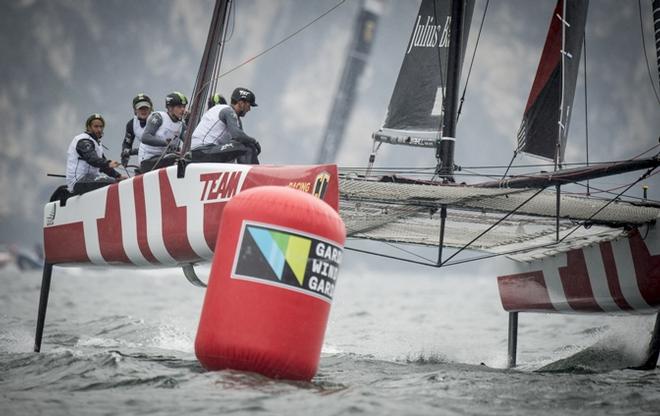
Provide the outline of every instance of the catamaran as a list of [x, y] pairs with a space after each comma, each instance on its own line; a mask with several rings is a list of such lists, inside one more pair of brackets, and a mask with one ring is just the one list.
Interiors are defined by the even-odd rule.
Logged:
[[[509, 366], [515, 366], [518, 312], [577, 313], [657, 313], [660, 308], [660, 232], [656, 224], [660, 206], [648, 201], [627, 202], [619, 198], [603, 199], [562, 194], [562, 187], [576, 182], [633, 171], [642, 171], [640, 178], [649, 176], [660, 164], [659, 156], [561, 170], [584, 33], [588, 1], [557, 1], [546, 42], [525, 111], [514, 155], [523, 152], [553, 161], [554, 172], [520, 176], [505, 174], [502, 179], [472, 184], [455, 184], [454, 152], [460, 78], [474, 2], [462, 0], [423, 0], [415, 20], [383, 127], [373, 134], [373, 147], [366, 170], [352, 173], [330, 164], [303, 166], [255, 166], [215, 163], [189, 163], [185, 156], [191, 139], [187, 137], [178, 165], [160, 169], [78, 196], [50, 201], [44, 208], [44, 237], [45, 261], [34, 351], [40, 350], [53, 266], [78, 264], [144, 267], [180, 266], [193, 285], [205, 286], [195, 274], [194, 264], [213, 259], [218, 228], [226, 202], [244, 190], [265, 185], [287, 186], [315, 195], [340, 212], [350, 238], [438, 247], [438, 262], [390, 256], [398, 260], [442, 268], [469, 260], [455, 257], [465, 250], [486, 253], [474, 259], [485, 260], [494, 256], [505, 256], [519, 264], [520, 272], [497, 277], [502, 306], [509, 314]], [[200, 118], [204, 102], [216, 89], [227, 21], [232, 2], [217, 0], [192, 99], [189, 135]], [[432, 180], [373, 175], [377, 152], [383, 143], [434, 149], [438, 163]], [[660, 348], [660, 323], [657, 319], [648, 355], [640, 367], [655, 368]], [[443, 254], [443, 248], [457, 249], [450, 255]]]

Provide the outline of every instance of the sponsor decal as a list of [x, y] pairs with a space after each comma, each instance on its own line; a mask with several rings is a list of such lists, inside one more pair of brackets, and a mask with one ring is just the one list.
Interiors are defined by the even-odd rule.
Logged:
[[289, 182], [288, 187], [299, 190], [304, 192], [309, 193], [311, 188], [311, 183], [309, 182]]
[[445, 48], [449, 46], [450, 27], [451, 21], [451, 16], [446, 16], [444, 26], [440, 22], [436, 25], [434, 16], [425, 16], [425, 20], [421, 15], [418, 15], [414, 31], [409, 44], [406, 54], [410, 53], [413, 48], [418, 47]]
[[331, 176], [329, 173], [325, 171], [317, 175], [315, 179], [313, 190], [313, 195], [318, 198], [323, 199], [327, 191]]
[[221, 172], [205, 173], [200, 175], [200, 181], [204, 183], [200, 199], [202, 201], [226, 201], [235, 195], [239, 189], [242, 182], [242, 171], [225, 171]]
[[335, 244], [319, 237], [270, 225], [249, 223], [244, 222], [232, 270], [232, 278], [248, 280], [280, 287], [313, 296], [328, 302], [332, 300], [343, 250]]

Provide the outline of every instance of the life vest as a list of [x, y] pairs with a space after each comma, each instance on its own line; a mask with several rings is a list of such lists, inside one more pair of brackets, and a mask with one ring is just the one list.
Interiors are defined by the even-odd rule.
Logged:
[[134, 138], [138, 140], [139, 143], [141, 143], [141, 138], [144, 131], [146, 127], [146, 122], [144, 127], [141, 126], [139, 120], [137, 116], [134, 116], [132, 125], [133, 129]]
[[67, 154], [66, 179], [67, 187], [70, 192], [73, 192], [73, 188], [76, 182], [84, 176], [89, 174], [98, 175], [100, 171], [100, 169], [89, 164], [85, 160], [81, 159], [79, 154], [76, 149], [79, 141], [84, 139], [88, 139], [92, 141], [94, 145], [96, 154], [100, 157], [102, 157], [103, 153], [100, 143], [87, 133], [83, 133], [74, 137], [68, 149]]
[[214, 106], [206, 112], [203, 115], [199, 123], [192, 134], [191, 143], [191, 149], [195, 149], [202, 146], [212, 144], [228, 144], [231, 138], [228, 134], [224, 134], [227, 128], [224, 122], [219, 119], [219, 114], [224, 108], [232, 108], [228, 105], [219, 104]]
[[[141, 139], [138, 153], [138, 161], [141, 162], [148, 159], [161, 156], [165, 148], [165, 142], [169, 139], [173, 141], [179, 138], [183, 124], [181, 121], [173, 122], [168, 113], [163, 111], [158, 111], [162, 119], [162, 123], [156, 132], [155, 135], [159, 140], [163, 142], [164, 146], [155, 146], [144, 144]], [[140, 139], [144, 131], [144, 128], [140, 135]]]

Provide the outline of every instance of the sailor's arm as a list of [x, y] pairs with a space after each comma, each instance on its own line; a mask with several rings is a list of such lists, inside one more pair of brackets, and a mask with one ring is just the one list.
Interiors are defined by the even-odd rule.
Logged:
[[153, 146], [162, 147], [167, 146], [168, 143], [156, 137], [155, 134], [162, 124], [163, 122], [162, 117], [160, 113], [154, 112], [149, 117], [147, 120], [146, 126], [141, 138], [142, 143]]
[[125, 150], [131, 150], [135, 139], [135, 135], [133, 129], [133, 121], [132, 119], [127, 122], [125, 130], [125, 136], [122, 142], [122, 152], [123, 154]]
[[122, 142], [121, 162], [125, 167], [127, 164], [131, 154], [137, 154], [137, 152], [132, 149], [135, 138], [133, 126], [133, 121], [132, 119], [127, 122], [125, 132], [125, 136]]
[[261, 148], [257, 140], [247, 135], [240, 127], [238, 116], [232, 108], [228, 107], [220, 111], [219, 118], [225, 125], [232, 139], [237, 141], [243, 144], [255, 147], [260, 152]]
[[100, 169], [104, 173], [114, 178], [123, 176], [113, 168], [119, 165], [118, 162], [106, 159], [104, 155], [99, 157], [95, 150], [95, 146], [91, 139], [80, 139], [76, 146], [76, 150], [80, 158], [92, 166]]

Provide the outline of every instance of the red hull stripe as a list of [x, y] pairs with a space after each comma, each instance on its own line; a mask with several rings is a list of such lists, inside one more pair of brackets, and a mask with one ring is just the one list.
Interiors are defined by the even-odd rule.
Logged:
[[137, 239], [139, 248], [144, 258], [152, 264], [157, 264], [159, 263], [153, 254], [148, 244], [146, 220], [146, 210], [145, 201], [143, 175], [134, 177], [133, 182], [134, 195], [136, 215]]
[[563, 264], [561, 258], [536, 261], [530, 265], [531, 271], [498, 277], [498, 283], [502, 304], [506, 311], [528, 311], [551, 310], [547, 306], [549, 294], [546, 279], [558, 271], [561, 282], [561, 292], [555, 296], [559, 302], [562, 296], [566, 299], [566, 305], [562, 302], [553, 304], [559, 312], [620, 312], [624, 311], [645, 312], [657, 311], [660, 307], [660, 254], [654, 254], [652, 250], [658, 251], [660, 246], [658, 229], [650, 228], [647, 242], [642, 239], [638, 230], [631, 231], [627, 237], [611, 242], [604, 242], [596, 246], [573, 250], [559, 256], [565, 256], [566, 265], [557, 268], [557, 264]]
[[104, 260], [109, 263], [117, 263], [130, 264], [131, 262], [125, 252], [123, 244], [120, 213], [120, 208], [117, 183], [108, 187], [104, 218], [97, 219], [97, 226], [100, 252]]
[[617, 306], [623, 310], [629, 311], [633, 309], [623, 295], [615, 261], [611, 242], [605, 242], [600, 244], [600, 250], [602, 257], [609, 290], [612, 297]]
[[510, 311], [524, 310], [533, 311], [556, 311], [550, 300], [542, 271], [536, 271], [534, 272], [501, 276], [498, 277], [498, 286], [503, 306], [505, 310]]
[[559, 269], [560, 277], [566, 298], [571, 308], [576, 311], [603, 312], [602, 308], [596, 303], [590, 281], [583, 251], [581, 250], [574, 250], [567, 253], [567, 266]]
[[188, 240], [187, 233], [187, 211], [186, 207], [177, 207], [175, 199], [166, 169], [159, 170], [159, 179], [161, 199], [162, 227], [162, 235], [165, 246], [170, 255], [177, 261], [197, 261], [199, 257], [192, 248]]
[[86, 250], [84, 238], [83, 222], [76, 222], [74, 223], [66, 224], [48, 227], [44, 229], [44, 243], [45, 261], [50, 264], [67, 263], [89, 263], [90, 260]]
[[655, 307], [660, 306], [660, 255], [651, 255], [648, 248], [642, 239], [638, 230], [635, 230], [634, 234], [629, 240], [637, 281], [641, 294], [644, 299], [650, 306]]

